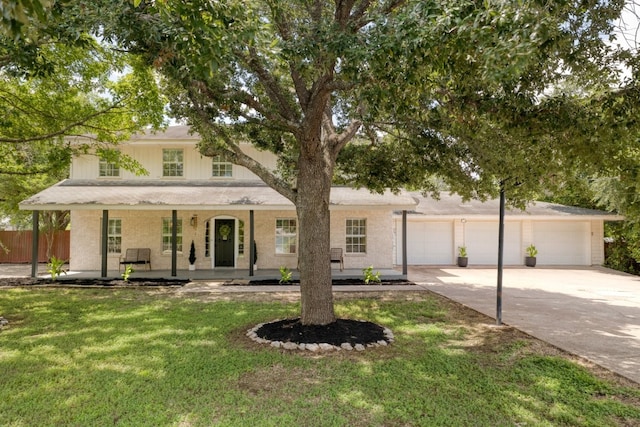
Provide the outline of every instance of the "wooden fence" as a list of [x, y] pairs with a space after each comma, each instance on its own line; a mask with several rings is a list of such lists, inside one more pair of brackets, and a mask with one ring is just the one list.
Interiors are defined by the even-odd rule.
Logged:
[[[7, 251], [0, 247], [0, 263], [30, 263], [32, 259], [32, 231], [0, 231], [0, 241]], [[51, 255], [63, 260], [69, 260], [70, 254], [70, 231], [58, 231], [53, 233], [53, 243], [51, 247]], [[47, 255], [47, 239], [44, 233], [40, 231], [39, 236], [39, 245], [38, 262], [47, 262], [49, 257]]]

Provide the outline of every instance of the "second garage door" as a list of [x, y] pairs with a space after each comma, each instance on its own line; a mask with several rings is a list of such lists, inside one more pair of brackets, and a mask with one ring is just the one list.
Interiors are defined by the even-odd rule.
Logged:
[[[470, 265], [497, 265], [499, 228], [497, 222], [470, 222], [465, 223], [465, 234], [464, 238]], [[505, 222], [504, 256], [503, 261], [505, 265], [521, 265], [525, 262], [521, 252], [521, 222]]]

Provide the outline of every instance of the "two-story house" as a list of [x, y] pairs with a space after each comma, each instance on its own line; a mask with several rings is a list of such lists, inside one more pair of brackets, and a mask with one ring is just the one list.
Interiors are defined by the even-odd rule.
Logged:
[[[153, 270], [187, 270], [191, 241], [195, 245], [197, 270], [236, 269], [252, 274], [254, 268], [249, 261], [252, 250], [259, 269], [296, 268], [298, 259], [296, 211], [292, 203], [258, 179], [253, 173], [222, 158], [203, 157], [195, 148], [200, 137], [190, 134], [187, 126], [173, 126], [163, 132], [138, 135], [120, 146], [121, 151], [138, 160], [150, 173], [140, 177], [91, 155], [81, 155], [73, 158], [70, 178], [51, 187], [22, 202], [20, 208], [28, 210], [71, 210], [71, 247], [70, 268], [77, 271], [118, 270], [121, 257], [128, 248], [148, 248]], [[345, 187], [333, 187], [331, 195], [331, 247], [342, 249], [345, 269], [360, 269], [369, 266], [379, 269], [390, 269], [401, 264], [448, 266], [455, 265], [458, 247], [466, 246], [470, 265], [495, 265], [497, 261], [498, 231], [498, 201], [463, 201], [457, 196], [443, 193], [438, 200], [407, 192], [380, 195]], [[599, 211], [538, 202], [524, 211], [508, 210], [505, 217], [504, 265], [523, 265], [527, 246], [533, 244], [539, 249], [539, 265], [598, 265], [604, 263], [603, 223], [608, 220], [622, 220], [620, 216]], [[276, 165], [275, 155], [241, 143], [242, 150], [272, 170]]]
[[[274, 269], [284, 266], [294, 269], [297, 265], [297, 224], [295, 207], [291, 202], [266, 185], [247, 169], [233, 164], [220, 157], [213, 158], [201, 156], [195, 147], [200, 137], [190, 134], [187, 126], [172, 126], [164, 132], [138, 135], [118, 147], [122, 152], [139, 161], [150, 174], [138, 177], [92, 155], [78, 155], [72, 161], [70, 178], [47, 189], [21, 203], [21, 208], [29, 210], [71, 210], [71, 253], [69, 262], [71, 270], [118, 270], [120, 258], [128, 248], [149, 248], [153, 270], [188, 269], [191, 241], [196, 249], [196, 269], [227, 269], [253, 270], [249, 262], [251, 250], [255, 251], [256, 267]], [[376, 195], [364, 190], [336, 186], [331, 193], [331, 246], [343, 249], [344, 267], [361, 269], [370, 265], [380, 269], [392, 268], [396, 260], [393, 211], [412, 210], [416, 205], [415, 200], [407, 193]], [[277, 166], [274, 154], [258, 150], [249, 144], [241, 144], [242, 149], [255, 160], [272, 169]]]

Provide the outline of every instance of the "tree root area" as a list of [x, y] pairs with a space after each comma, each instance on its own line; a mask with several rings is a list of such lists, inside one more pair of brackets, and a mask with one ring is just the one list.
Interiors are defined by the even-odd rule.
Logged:
[[303, 325], [299, 318], [281, 320], [265, 324], [256, 331], [257, 337], [272, 341], [291, 342], [299, 344], [324, 343], [339, 346], [344, 343], [365, 345], [383, 340], [389, 342], [384, 333], [384, 329], [380, 326], [371, 322], [345, 319], [339, 319], [332, 323], [325, 325]]

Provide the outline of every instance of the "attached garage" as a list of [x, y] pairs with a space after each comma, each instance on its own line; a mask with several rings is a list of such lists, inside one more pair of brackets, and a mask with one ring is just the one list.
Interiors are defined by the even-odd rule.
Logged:
[[[436, 221], [432, 222], [416, 221], [411, 221], [407, 223], [407, 262], [411, 265], [451, 265], [454, 259], [453, 232], [453, 221]], [[396, 264], [402, 264], [402, 256], [401, 251], [396, 251]], [[402, 247], [402, 236], [398, 233], [396, 236], [396, 247]]]
[[[441, 193], [438, 201], [415, 192], [411, 194], [418, 203], [416, 210], [407, 213], [407, 264], [412, 265], [455, 265], [458, 247], [466, 246], [469, 265], [497, 265], [499, 224], [499, 200], [481, 202], [476, 200], [464, 201], [457, 195]], [[624, 217], [602, 211], [542, 202], [534, 202], [523, 211], [518, 209], [506, 209], [505, 216], [504, 266], [523, 266], [527, 247], [532, 244], [538, 249], [537, 265], [599, 265], [604, 263], [604, 221], [620, 221]], [[395, 212], [395, 261], [397, 265], [402, 265], [402, 212]]]
[[591, 231], [590, 222], [586, 221], [537, 221], [532, 223], [533, 237], [533, 242], [538, 250], [537, 262], [542, 265], [590, 265], [591, 243]]
[[[498, 257], [498, 247], [499, 225], [497, 221], [467, 221], [464, 227], [464, 240], [468, 255], [470, 265], [497, 265]], [[521, 265], [524, 261], [524, 256], [522, 252], [521, 233], [521, 222], [505, 222], [504, 252], [503, 265]]]

